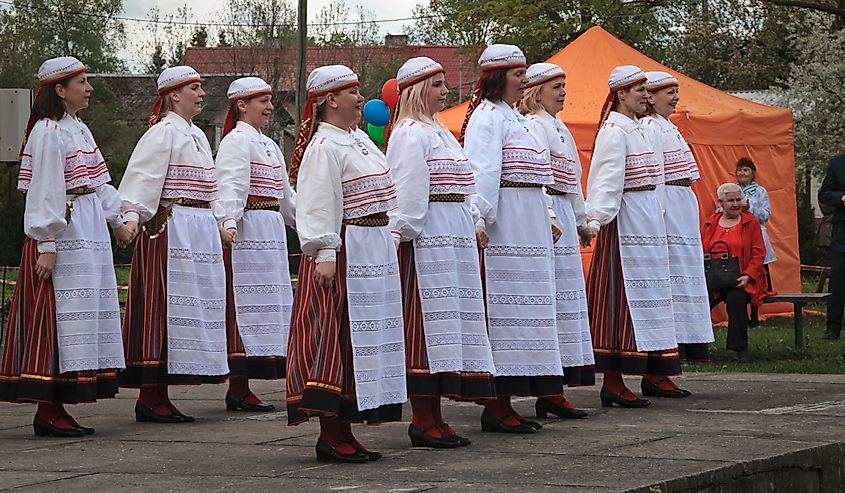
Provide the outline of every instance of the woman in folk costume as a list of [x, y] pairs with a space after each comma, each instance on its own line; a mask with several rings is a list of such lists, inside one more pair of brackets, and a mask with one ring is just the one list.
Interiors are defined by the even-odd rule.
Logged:
[[466, 154], [475, 173], [477, 194], [474, 199], [481, 216], [477, 224], [479, 232], [490, 236], [483, 253], [488, 329], [496, 372], [495, 382], [498, 399], [486, 403], [482, 419], [482, 430], [516, 433], [532, 433], [541, 427], [538, 423], [525, 420], [511, 407], [510, 396], [533, 396], [561, 401], [563, 397], [561, 358], [556, 327], [553, 243], [560, 234], [553, 219], [550, 234], [550, 215], [542, 186], [555, 183], [545, 146], [530, 131], [528, 122], [512, 105], [523, 97], [526, 63], [520, 48], [509, 45], [492, 45], [482, 52], [479, 62], [483, 73], [471, 98], [462, 133]]
[[[649, 94], [648, 115], [641, 118], [640, 122], [663, 169], [665, 187], [661, 187], [665, 202], [664, 220], [666, 227], [675, 333], [681, 358], [686, 361], [701, 362], [709, 361], [709, 343], [714, 342], [708, 294], [701, 255], [701, 240], [698, 226], [699, 214], [697, 199], [691, 188], [692, 184], [700, 178], [698, 168], [689, 146], [677, 128], [668, 118], [674, 111], [679, 99], [678, 82], [675, 77], [665, 72], [646, 72], [647, 81], [646, 87]], [[667, 397], [688, 397], [690, 392], [677, 387], [668, 377], [650, 376], [641, 382], [643, 394], [650, 396]]]
[[246, 77], [231, 82], [227, 94], [230, 105], [215, 163], [215, 171], [219, 188], [218, 208], [214, 209], [218, 220], [229, 234], [224, 236], [224, 263], [226, 268], [227, 294], [226, 322], [229, 365], [229, 391], [226, 396], [227, 409], [266, 412], [274, 410], [274, 406], [262, 403], [249, 389], [248, 378], [283, 379], [293, 296], [289, 270], [285, 223], [295, 226], [295, 194], [288, 183], [286, 166], [282, 152], [275, 142], [261, 133], [260, 129], [268, 124], [273, 108], [271, 87], [262, 78]]
[[587, 187], [588, 227], [598, 234], [587, 282], [587, 296], [597, 370], [604, 373], [601, 401], [603, 406], [646, 407], [651, 402], [637, 397], [623, 384], [622, 373], [643, 375], [646, 382], [667, 390], [672, 383], [664, 377], [681, 373], [675, 334], [666, 235], [662, 205], [656, 190], [663, 182], [660, 163], [635, 115], [647, 109], [646, 75], [636, 66], [620, 66], [611, 71], [608, 84], [610, 91], [604, 106], [594, 147]]
[[401, 290], [396, 249], [388, 227], [387, 212], [396, 207], [396, 193], [384, 155], [369, 139], [362, 139], [350, 129], [360, 118], [363, 101], [357, 75], [344, 65], [318, 67], [310, 73], [307, 82], [308, 99], [300, 123], [290, 171], [291, 183], [297, 182], [296, 226], [303, 252], [293, 310], [287, 362], [286, 394], [289, 425], [296, 425], [318, 415], [322, 431], [316, 445], [317, 460], [359, 463], [380, 459], [381, 454], [366, 450], [352, 435], [350, 422], [376, 423], [401, 420], [401, 409], [406, 396]]
[[[518, 108], [526, 117], [535, 136], [549, 151], [554, 183], [545, 186], [563, 236], [554, 244], [557, 320], [558, 338], [565, 384], [572, 386], [594, 385], [595, 381], [594, 362], [579, 241], [587, 246], [591, 241], [590, 231], [586, 226], [586, 209], [580, 184], [581, 168], [575, 141], [568, 129], [556, 115], [563, 109], [565, 94], [565, 73], [557, 64], [539, 63], [529, 66], [526, 72], [528, 82], [523, 99], [519, 103]], [[539, 418], [551, 413], [563, 418], [577, 419], [586, 417], [586, 412], [576, 409], [564, 399], [538, 399], [535, 407]]]
[[27, 236], [23, 248], [19, 273], [10, 307], [9, 323], [0, 368], [0, 401], [39, 403], [33, 423], [35, 435], [78, 437], [95, 432], [93, 428], [81, 426], [65, 410], [64, 405], [115, 397], [117, 390], [117, 370], [124, 367], [117, 290], [108, 225], [114, 228], [116, 236], [124, 241], [132, 235], [131, 228], [123, 224], [117, 191], [109, 184], [110, 176], [104, 159], [89, 129], [76, 114], [87, 106], [93, 89], [87, 80], [86, 67], [72, 56], [49, 59], [41, 65], [38, 75], [40, 82], [33, 105], [22, 151], [18, 187], [25, 195], [24, 230]]
[[130, 224], [141, 223], [132, 261], [123, 328], [127, 368], [120, 376], [121, 387], [141, 388], [135, 410], [136, 420], [169, 423], [192, 422], [194, 418], [183, 414], [168, 399], [168, 386], [175, 384], [217, 383], [224, 380], [228, 371], [226, 340], [226, 283], [221, 236], [231, 242], [235, 233], [219, 229], [212, 207], [217, 197], [214, 164], [208, 142], [203, 132], [192, 124], [192, 118], [201, 112], [204, 93], [200, 76], [190, 67], [178, 66], [164, 70], [158, 80], [159, 98], [152, 110], [149, 128], [134, 149], [119, 188], [125, 215]]
[[396, 187], [399, 207], [391, 213], [391, 230], [399, 241], [399, 260], [403, 291], [407, 381], [413, 416], [409, 431], [412, 445], [445, 448], [468, 445], [470, 440], [458, 436], [444, 421], [441, 414], [441, 397], [470, 401], [495, 399], [493, 380], [494, 367], [485, 321], [485, 313], [475, 229], [476, 216], [469, 198], [475, 192], [473, 172], [463, 150], [451, 133], [438, 122], [436, 115], [444, 107], [448, 91], [442, 66], [430, 58], [420, 57], [407, 60], [398, 71], [397, 78], [400, 96], [389, 138], [387, 158]]

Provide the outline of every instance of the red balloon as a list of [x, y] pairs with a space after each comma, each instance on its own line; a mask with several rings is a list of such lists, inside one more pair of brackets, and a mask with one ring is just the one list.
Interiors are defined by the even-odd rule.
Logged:
[[399, 93], [397, 81], [395, 78], [387, 80], [382, 88], [382, 99], [388, 107], [392, 110], [396, 107], [399, 97]]

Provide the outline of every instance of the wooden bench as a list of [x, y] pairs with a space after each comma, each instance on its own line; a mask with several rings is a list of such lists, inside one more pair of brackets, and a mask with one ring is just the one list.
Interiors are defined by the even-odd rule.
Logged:
[[831, 293], [784, 293], [766, 297], [763, 301], [765, 303], [777, 303], [781, 302], [792, 303], [794, 308], [794, 342], [795, 348], [800, 348], [804, 347], [803, 321], [803, 308], [806, 303], [826, 303]]

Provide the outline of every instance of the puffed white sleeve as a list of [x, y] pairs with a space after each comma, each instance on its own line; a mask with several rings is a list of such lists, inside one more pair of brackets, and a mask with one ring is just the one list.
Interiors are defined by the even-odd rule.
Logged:
[[663, 140], [664, 136], [663, 130], [656, 120], [649, 116], [648, 120], [641, 120], [641, 126], [647, 141], [656, 158], [659, 163], [661, 176], [660, 182], [656, 187], [656, 193], [661, 206], [661, 210], [665, 215], [667, 201], [666, 196], [665, 173], [665, 165], [664, 144]]
[[250, 174], [250, 142], [242, 132], [230, 132], [220, 143], [215, 161], [215, 176], [218, 186], [218, 194], [214, 213], [219, 224], [226, 229], [237, 229], [237, 223], [243, 216], [244, 210], [249, 192]]
[[128, 221], [133, 221], [141, 223], [148, 221], [157, 211], [172, 151], [173, 137], [166, 125], [160, 123], [152, 126], [141, 138], [132, 152], [118, 190], [122, 200], [122, 207], [124, 218]]
[[26, 148], [25, 153], [31, 157], [32, 175], [30, 184], [25, 197], [24, 228], [26, 235], [38, 242], [37, 249], [39, 253], [52, 253], [56, 251], [55, 239], [68, 226], [65, 219], [66, 209], [66, 190], [64, 178], [64, 164], [65, 158], [60, 129], [54, 121], [39, 121], [31, 133]]
[[491, 111], [475, 111], [471, 117], [465, 133], [464, 149], [475, 175], [476, 185], [476, 193], [472, 198], [480, 214], [480, 221], [487, 225], [495, 223], [497, 212], [501, 174], [504, 121], [497, 113], [498, 109]]
[[429, 203], [430, 180], [427, 159], [433, 145], [421, 125], [401, 126], [391, 137], [386, 156], [397, 194], [397, 208], [390, 212], [390, 231], [398, 241], [411, 241], [418, 237], [425, 222]]
[[574, 213], [577, 227], [580, 230], [586, 227], [587, 219], [585, 201], [581, 183], [583, 171], [577, 147], [574, 138], [568, 128], [564, 125], [563, 127], [567, 135], [566, 141], [574, 161], [575, 181], [577, 185], [577, 193], [566, 194]]
[[325, 144], [312, 144], [305, 150], [297, 181], [297, 195], [296, 224], [302, 252], [309, 256], [315, 257], [318, 263], [336, 261], [336, 253], [342, 244], [340, 234], [343, 212], [342, 175], [341, 164]]
[[[286, 172], [284, 173], [283, 180], [283, 196], [280, 202], [280, 206], [279, 210], [283, 217], [286, 225], [296, 229], [296, 207], [297, 195], [291, 186]], [[283, 169], [287, 169], [283, 153], [280, 147], [273, 141], [274, 151], [281, 164]]]
[[610, 127], [601, 130], [597, 137], [594, 147], [587, 187], [587, 222], [596, 222], [603, 226], [611, 222], [619, 212], [624, 186], [626, 149], [625, 135], [621, 129]]
[[122, 202], [119, 194], [115, 188], [109, 182], [96, 188], [96, 194], [101, 203], [102, 208], [108, 223], [113, 229], [117, 229], [123, 224], [125, 220], [121, 212]]

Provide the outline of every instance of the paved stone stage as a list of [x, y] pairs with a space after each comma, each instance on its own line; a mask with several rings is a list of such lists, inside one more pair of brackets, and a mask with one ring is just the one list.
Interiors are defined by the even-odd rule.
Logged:
[[[183, 411], [198, 417], [196, 423], [171, 425], [134, 422], [133, 409], [137, 391], [123, 390], [118, 399], [68, 408], [82, 423], [97, 427], [97, 434], [85, 439], [34, 438], [31, 430], [33, 405], [0, 404], [0, 490], [43, 491], [267, 491], [305, 493], [314, 491], [395, 492], [434, 491], [606, 492], [683, 493], [845, 492], [845, 375], [788, 375], [692, 373], [678, 381], [695, 394], [688, 399], [655, 399], [651, 409], [640, 410], [600, 408], [597, 387], [568, 390], [569, 399], [590, 412], [590, 418], [578, 421], [542, 420], [545, 428], [533, 436], [481, 433], [478, 421], [481, 408], [472, 404], [444, 403], [444, 414], [458, 432], [474, 439], [470, 447], [454, 450], [411, 449], [406, 433], [408, 422], [374, 426], [354, 426], [358, 436], [369, 447], [386, 453], [382, 461], [360, 465], [323, 464], [315, 461], [316, 422], [288, 428], [285, 413], [255, 414], [226, 412], [223, 400], [226, 389], [224, 385], [174, 388], [170, 394]], [[253, 382], [254, 391], [283, 411], [282, 382]], [[515, 406], [527, 416], [533, 416], [533, 399], [518, 399]], [[628, 386], [638, 390], [639, 381], [631, 379]]]

